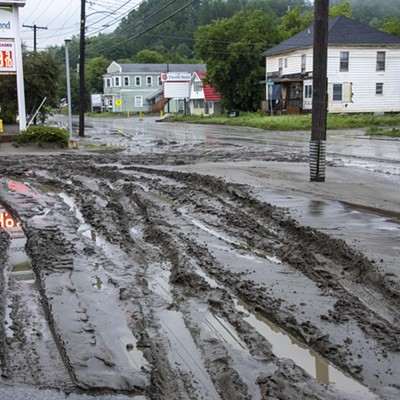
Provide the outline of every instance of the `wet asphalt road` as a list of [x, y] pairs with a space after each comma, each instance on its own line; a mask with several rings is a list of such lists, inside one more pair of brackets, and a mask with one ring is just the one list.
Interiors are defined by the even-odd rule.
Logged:
[[[129, 118], [107, 119], [85, 118], [85, 131], [87, 136], [105, 141], [108, 145], [126, 145], [139, 144], [145, 152], [154, 141], [167, 141], [192, 146], [200, 143], [212, 146], [224, 145], [254, 147], [266, 146], [277, 151], [290, 151], [308, 154], [309, 149], [310, 133], [303, 131], [288, 132], [280, 131], [266, 131], [254, 128], [227, 126], [195, 125], [161, 122], [157, 122], [155, 117], [145, 117], [142, 121], [137, 116]], [[362, 167], [369, 170], [400, 175], [400, 140], [377, 138], [364, 136], [365, 129], [354, 129], [350, 130], [332, 131], [327, 132], [327, 159], [335, 162]], [[65, 117], [57, 116], [56, 120], [66, 121]], [[116, 139], [116, 133], [121, 135]]]

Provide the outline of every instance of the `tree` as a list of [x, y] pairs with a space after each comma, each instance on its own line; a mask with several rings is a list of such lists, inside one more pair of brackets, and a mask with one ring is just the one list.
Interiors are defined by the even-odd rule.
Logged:
[[294, 8], [289, 10], [282, 16], [281, 21], [279, 25], [279, 30], [281, 33], [282, 40], [286, 40], [301, 31], [312, 25], [313, 19], [313, 12], [309, 10], [303, 12], [301, 6], [297, 6]]
[[44, 52], [30, 52], [24, 54], [23, 60], [24, 66], [24, 75], [25, 95], [27, 114], [33, 114], [46, 96], [46, 103], [39, 113], [40, 120], [44, 121], [49, 107], [55, 107], [58, 103], [58, 80], [60, 71], [57, 63], [50, 53]]
[[259, 109], [263, 89], [260, 82], [265, 76], [265, 65], [261, 53], [278, 42], [280, 38], [277, 28], [276, 19], [273, 15], [267, 15], [259, 10], [249, 12], [241, 11], [231, 18], [217, 20], [208, 25], [199, 27], [195, 35], [196, 40], [195, 45], [196, 54], [207, 64], [207, 81], [221, 94], [223, 107], [227, 110], [232, 109], [239, 109], [245, 111], [253, 111]]
[[392, 16], [388, 16], [390, 17], [386, 17], [380, 22], [382, 22], [380, 28], [383, 31], [387, 33], [391, 34], [400, 38], [400, 18], [399, 18]]
[[[46, 101], [39, 113], [39, 118], [44, 121], [49, 108], [57, 105], [59, 100], [58, 93], [59, 66], [50, 53], [44, 52], [32, 52], [23, 54], [25, 98], [27, 114], [32, 115], [37, 109], [46, 96]], [[18, 109], [18, 105], [16, 87], [16, 81], [15, 77], [9, 76], [1, 76], [0, 83], [2, 94], [1, 104], [2, 108], [1, 114], [6, 122], [13, 122]]]
[[16, 122], [16, 116], [18, 108], [17, 95], [17, 88], [16, 77], [11, 75], [0, 75], [0, 91], [1, 95], [0, 102], [0, 119], [2, 119], [4, 123], [10, 124]]
[[348, 18], [353, 18], [353, 14], [350, 3], [348, 2], [342, 2], [330, 8], [329, 13], [329, 17], [331, 18], [339, 16], [344, 16]]
[[152, 50], [147, 50], [145, 49], [140, 51], [135, 55], [134, 60], [137, 63], [145, 64], [148, 63], [156, 63], [156, 64], [160, 63], [164, 63], [164, 56], [156, 51]]
[[103, 93], [103, 75], [106, 73], [107, 69], [111, 62], [104, 57], [100, 56], [87, 60], [85, 64], [85, 86], [88, 94], [99, 93]]

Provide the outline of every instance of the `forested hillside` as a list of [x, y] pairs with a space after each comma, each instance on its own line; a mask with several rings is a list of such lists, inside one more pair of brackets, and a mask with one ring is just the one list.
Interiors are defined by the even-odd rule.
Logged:
[[112, 34], [91, 38], [87, 46], [88, 57], [101, 55], [109, 59], [134, 59], [137, 53], [145, 49], [155, 51], [169, 62], [184, 62], [193, 59], [194, 34], [198, 27], [209, 24], [214, 20], [231, 17], [240, 11], [260, 9], [265, 13], [280, 18], [287, 10], [299, 5], [304, 9], [312, 9], [311, 3], [307, 0], [174, 0], [170, 0], [163, 2], [156, 0], [148, 0], [141, 3], [140, 7], [123, 20], [118, 27]]
[[[164, 0], [143, 0], [138, 7], [133, 8], [126, 18], [121, 20], [112, 33], [101, 33], [97, 36], [86, 37], [85, 65], [85, 75], [87, 98], [93, 93], [103, 92], [102, 77], [111, 61], [130, 63], [207, 63], [211, 75], [211, 61], [215, 64], [226, 62], [230, 65], [225, 70], [237, 77], [242, 86], [235, 88], [236, 93], [251, 93], [242, 83], [250, 79], [256, 83], [264, 77], [264, 63], [260, 54], [267, 49], [288, 38], [313, 23], [313, 0]], [[399, 0], [349, 0], [345, 2], [337, 0], [330, 0], [330, 16], [344, 15], [361, 21], [389, 33], [400, 37], [400, 13]], [[51, 94], [54, 99], [66, 97], [65, 66], [65, 50], [63, 46], [55, 46], [46, 49], [61, 70], [56, 94]], [[76, 69], [79, 58], [79, 35], [73, 37], [69, 47], [71, 69]], [[78, 74], [71, 74], [72, 103], [75, 110], [79, 106], [78, 93]], [[10, 105], [16, 103], [14, 94], [10, 92]], [[235, 63], [244, 66], [239, 71], [235, 71]], [[43, 66], [40, 71], [47, 72], [47, 66]], [[3, 81], [8, 79], [12, 81], [12, 77], [2, 77]], [[27, 107], [35, 107], [34, 102]], [[31, 83], [26, 81], [27, 89]], [[16, 106], [9, 113], [14, 113]], [[220, 76], [217, 81], [223, 82]]]

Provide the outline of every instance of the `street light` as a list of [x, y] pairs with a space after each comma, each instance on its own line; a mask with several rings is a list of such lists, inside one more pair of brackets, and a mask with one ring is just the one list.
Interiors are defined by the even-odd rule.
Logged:
[[76, 148], [76, 142], [73, 138], [72, 127], [72, 111], [71, 96], [70, 77], [69, 56], [69, 44], [71, 41], [71, 39], [66, 37], [65, 42], [65, 46], [66, 68], [67, 90], [68, 113], [69, 127], [69, 148]]

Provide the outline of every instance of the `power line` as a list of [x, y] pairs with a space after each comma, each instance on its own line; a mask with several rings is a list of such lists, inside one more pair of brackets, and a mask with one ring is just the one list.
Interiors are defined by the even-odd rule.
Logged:
[[[192, 0], [174, 12], [157, 23], [153, 25], [141, 32], [137, 34], [127, 38], [107, 48], [101, 50], [110, 50], [119, 46], [123, 43], [125, 43], [143, 35], [170, 19], [185, 9], [192, 4], [195, 0]], [[99, 53], [92, 53], [87, 55], [93, 56]]]

